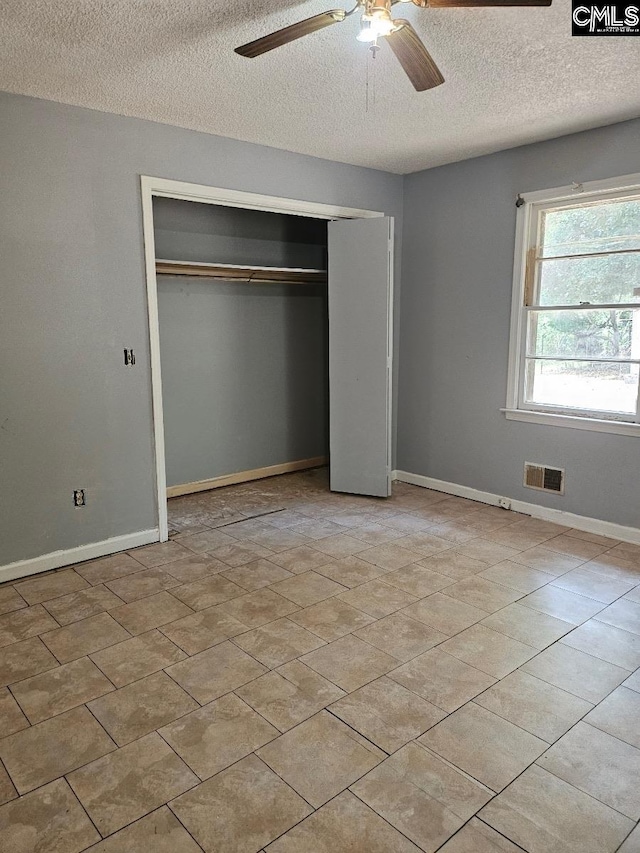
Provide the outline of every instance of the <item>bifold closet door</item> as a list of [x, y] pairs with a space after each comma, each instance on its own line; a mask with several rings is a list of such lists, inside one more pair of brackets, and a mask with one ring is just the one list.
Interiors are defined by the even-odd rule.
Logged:
[[330, 487], [334, 491], [373, 496], [388, 496], [391, 492], [391, 402], [393, 218], [380, 218], [331, 221], [328, 225], [329, 390]]

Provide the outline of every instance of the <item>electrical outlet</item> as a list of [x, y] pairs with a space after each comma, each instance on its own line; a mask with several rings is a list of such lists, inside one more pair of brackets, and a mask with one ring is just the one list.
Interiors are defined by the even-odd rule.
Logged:
[[499, 498], [498, 503], [499, 507], [500, 507], [506, 510], [510, 510], [511, 508], [511, 502], [509, 499], [505, 498]]
[[79, 490], [74, 490], [73, 494], [74, 506], [77, 507], [84, 507], [86, 504], [85, 489], [77, 489]]
[[135, 354], [133, 349], [124, 349], [124, 366], [132, 366], [136, 364]]

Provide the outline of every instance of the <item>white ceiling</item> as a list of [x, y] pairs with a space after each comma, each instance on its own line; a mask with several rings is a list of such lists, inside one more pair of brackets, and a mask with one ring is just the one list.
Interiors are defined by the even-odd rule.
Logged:
[[549, 9], [419, 9], [409, 3], [395, 6], [394, 16], [410, 18], [444, 74], [446, 83], [434, 90], [416, 94], [385, 44], [373, 66], [369, 60], [369, 110], [366, 106], [367, 47], [356, 41], [357, 16], [253, 60], [236, 56], [233, 47], [339, 4], [338, 0], [227, 0], [4, 0], [0, 5], [0, 89], [190, 128], [344, 162], [404, 173], [640, 116], [640, 39], [629, 37], [571, 37], [571, 0], [555, 0]]

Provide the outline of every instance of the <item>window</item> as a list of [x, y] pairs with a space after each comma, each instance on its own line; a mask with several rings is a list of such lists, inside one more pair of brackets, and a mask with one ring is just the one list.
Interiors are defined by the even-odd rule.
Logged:
[[606, 182], [523, 196], [524, 203], [518, 210], [518, 236], [516, 252], [507, 416], [523, 420], [536, 420], [580, 426], [578, 419], [599, 423], [612, 431], [640, 431], [640, 176], [633, 176], [617, 188]]

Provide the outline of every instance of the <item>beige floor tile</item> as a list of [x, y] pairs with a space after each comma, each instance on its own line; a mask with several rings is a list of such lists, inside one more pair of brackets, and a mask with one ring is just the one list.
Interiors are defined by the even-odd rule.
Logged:
[[445, 652], [496, 678], [502, 678], [528, 660], [536, 654], [536, 649], [530, 646], [495, 631], [483, 624], [478, 624], [472, 626], [443, 643], [439, 648]]
[[531, 853], [614, 853], [634, 824], [627, 818], [535, 765], [528, 769], [479, 813], [481, 819]]
[[276, 555], [274, 551], [249, 541], [236, 541], [227, 536], [228, 544], [219, 545], [202, 556], [207, 556], [225, 564], [229, 568], [234, 568], [249, 564], [257, 559], [264, 558], [274, 562]]
[[188, 654], [193, 655], [229, 638], [247, 631], [247, 627], [217, 605], [197, 612], [163, 626], [160, 630], [173, 642]]
[[115, 749], [115, 745], [95, 719], [84, 706], [71, 710], [3, 739], [0, 743], [0, 756], [16, 787], [21, 794], [45, 784]]
[[36, 636], [56, 628], [57, 624], [41, 604], [22, 609], [0, 616], [0, 649], [16, 642]]
[[60, 625], [64, 626], [100, 613], [118, 606], [124, 602], [103, 585], [97, 585], [45, 602], [44, 606]]
[[405, 612], [397, 612], [381, 619], [355, 632], [355, 636], [367, 642], [403, 662], [413, 658], [445, 640], [446, 635], [415, 619], [410, 618]]
[[209, 704], [166, 726], [160, 730], [161, 735], [201, 779], [205, 779], [219, 772], [275, 738], [281, 733], [271, 725], [237, 696], [229, 694]]
[[446, 588], [445, 594], [485, 611], [491, 613], [504, 607], [523, 597], [523, 593], [519, 591], [494, 583], [478, 575], [457, 582]]
[[101, 838], [64, 779], [60, 779], [0, 808], [0, 837], [7, 853], [79, 853]]
[[521, 671], [515, 671], [482, 694], [475, 698], [474, 702], [525, 730], [550, 743], [555, 741], [580, 719], [592, 709], [592, 704], [561, 689]]
[[421, 560], [418, 564], [439, 574], [450, 577], [455, 580], [460, 580], [481, 572], [487, 568], [487, 564], [483, 562], [464, 555], [452, 550], [447, 550]]
[[350, 529], [350, 534], [366, 543], [371, 547], [387, 543], [400, 538], [404, 535], [401, 531], [394, 529], [374, 521], [369, 521], [365, 523]]
[[630, 676], [623, 682], [624, 686], [637, 692], [640, 692], [640, 669]]
[[604, 604], [582, 595], [570, 592], [551, 585], [548, 585], [518, 600], [518, 604], [577, 625], [592, 617], [604, 608]]
[[625, 680], [629, 671], [606, 662], [583, 652], [560, 643], [556, 643], [522, 666], [522, 670], [532, 675], [588, 701], [595, 703], [599, 702], [612, 690]]
[[640, 666], [640, 636], [603, 623], [595, 620], [590, 620], [563, 637], [562, 643], [618, 666], [622, 667], [631, 671]]
[[640, 605], [629, 600], [620, 599], [599, 612], [595, 618], [599, 621], [638, 635], [640, 635]]
[[[412, 563], [416, 562], [422, 558], [423, 554], [405, 547], [397, 542], [391, 542], [370, 548], [360, 553], [360, 557], [366, 561], [388, 571], [396, 571]], [[399, 540], [404, 543], [404, 539]]]
[[255, 853], [310, 814], [311, 810], [307, 803], [255, 756], [250, 756], [174, 800], [171, 806], [182, 822], [207, 853]]
[[29, 723], [10, 691], [5, 686], [0, 689], [0, 738], [21, 730], [28, 727]]
[[[190, 551], [197, 554], [205, 554], [209, 552], [213, 552], [219, 548], [226, 546], [233, 546], [238, 544], [235, 538], [222, 531], [209, 529], [199, 533], [192, 533], [180, 536], [179, 543]], [[182, 555], [186, 558], [187, 555]]]
[[237, 689], [236, 694], [282, 732], [287, 731], [345, 695], [342, 690], [299, 661], [292, 661], [279, 667], [277, 671], [267, 673], [252, 682]]
[[435, 525], [429, 529], [429, 532], [450, 542], [451, 546], [463, 544], [482, 535], [488, 535], [488, 531], [484, 529], [485, 525], [473, 526], [467, 522], [467, 517], [463, 517], [459, 520], [454, 520]]
[[321, 574], [339, 583], [346, 588], [352, 588], [377, 578], [385, 574], [385, 570], [363, 560], [356, 555], [338, 560], [334, 560], [316, 569]]
[[332, 713], [386, 752], [391, 753], [428, 730], [446, 715], [443, 711], [390, 679], [383, 677], [336, 701], [328, 708]]
[[13, 586], [7, 586], [0, 589], [0, 614], [3, 614], [16, 611], [16, 610], [25, 608], [27, 605], [25, 601], [14, 588]]
[[476, 818], [472, 818], [470, 822], [463, 827], [440, 849], [439, 853], [522, 853], [522, 848], [514, 844], [506, 838]]
[[152, 595], [179, 585], [179, 581], [162, 569], [152, 568], [110, 582], [105, 585], [121, 599], [127, 603]]
[[436, 535], [432, 532], [434, 528], [430, 527], [428, 531], [420, 532], [414, 532], [401, 538], [396, 544], [418, 554], [419, 559], [426, 558], [452, 548], [453, 544], [451, 541]]
[[8, 802], [13, 799], [17, 798], [18, 794], [12, 783], [10, 777], [0, 762], [0, 805]]
[[206, 554], [193, 554], [183, 559], [166, 564], [163, 568], [163, 571], [169, 574], [182, 584], [188, 584], [202, 579], [213, 574], [228, 570], [228, 565], [205, 553]]
[[226, 641], [167, 668], [166, 672], [201, 704], [209, 702], [265, 673], [266, 668], [229, 641]]
[[637, 586], [624, 596], [624, 600], [629, 600], [636, 603], [640, 603], [640, 586]]
[[384, 578], [384, 582], [420, 598], [427, 596], [455, 583], [454, 579], [430, 570], [418, 564], [413, 564], [395, 572], [387, 573]]
[[79, 799], [103, 837], [112, 833], [154, 810], [197, 784], [198, 779], [158, 734], [154, 732], [132, 743], [69, 774], [68, 781]]
[[90, 849], [90, 853], [142, 853], [146, 851], [157, 853], [201, 853], [201, 849], [178, 820], [165, 806], [119, 831]]
[[13, 693], [32, 725], [37, 723], [113, 691], [114, 687], [93, 662], [86, 658], [85, 657], [17, 683], [12, 688]]
[[635, 829], [632, 831], [618, 851], [618, 853], [640, 853], [640, 825], [637, 825]]
[[327, 641], [333, 641], [369, 624], [374, 621], [372, 617], [344, 602], [339, 597], [326, 600], [296, 613], [290, 617], [293, 621]]
[[550, 582], [553, 578], [544, 572], [520, 564], [516, 562], [507, 560], [490, 567], [481, 572], [479, 576], [491, 581], [524, 593], [530, 593]]
[[607, 546], [600, 545], [562, 534], [545, 541], [545, 548], [565, 555], [581, 558], [586, 561], [592, 559], [607, 550]]
[[334, 853], [338, 851], [352, 853], [419, 853], [419, 849], [356, 797], [345, 791], [325, 805], [266, 848], [267, 853]]
[[564, 621], [524, 606], [519, 603], [514, 603], [492, 614], [479, 624], [485, 626], [521, 642], [540, 650], [572, 631], [574, 627], [572, 623]]
[[609, 604], [633, 588], [633, 583], [612, 579], [580, 567], [557, 578], [552, 581], [553, 586], [573, 592], [601, 602], [605, 604]]
[[369, 548], [368, 544], [359, 539], [344, 533], [314, 541], [311, 546], [315, 549], [335, 559], [339, 559], [357, 554]]
[[408, 534], [425, 531], [432, 526], [430, 521], [409, 513], [399, 512], [398, 513], [383, 519], [381, 523], [390, 528]]
[[417, 657], [389, 673], [389, 677], [448, 713], [453, 711], [495, 683], [495, 678], [438, 649], [432, 649]]
[[397, 666], [397, 659], [352, 636], [346, 636], [301, 657], [300, 660], [348, 692], [352, 691], [377, 678]]
[[339, 534], [344, 533], [344, 527], [326, 519], [314, 520], [300, 516], [300, 522], [289, 528], [294, 532], [304, 536], [311, 540], [317, 540]]
[[252, 593], [248, 593], [228, 601], [223, 604], [225, 610], [249, 628], [256, 628], [296, 612], [299, 608], [293, 602], [270, 589], [263, 589]]
[[71, 568], [34, 577], [16, 584], [15, 587], [22, 597], [26, 600], [29, 605], [34, 605], [78, 590], [89, 586], [88, 582]]
[[314, 571], [298, 574], [288, 579], [274, 584], [272, 589], [301, 607], [307, 607], [345, 591], [344, 586]]
[[198, 708], [198, 704], [169, 677], [163, 671], [148, 676], [116, 691], [88, 703], [89, 709], [118, 745], [122, 746]]
[[374, 767], [384, 757], [383, 753], [343, 723], [324, 710], [320, 713], [287, 732], [258, 751], [257, 755], [286, 782], [314, 807], [318, 808]]
[[513, 557], [513, 561], [547, 573], [555, 577], [559, 576], [581, 565], [584, 561], [580, 558], [573, 557], [550, 550], [543, 546], [538, 546], [519, 553]]
[[[313, 542], [315, 547], [316, 542], [304, 536], [289, 529], [280, 530], [275, 528], [271, 528], [250, 536], [249, 539], [256, 544], [267, 548], [275, 552], [279, 552], [302, 546]], [[327, 541], [327, 539], [323, 539], [319, 542]]]
[[133, 573], [144, 570], [144, 566], [125, 552], [115, 554], [76, 565], [73, 569], [92, 585], [102, 584]]
[[322, 566], [332, 562], [333, 558], [329, 555], [321, 553], [315, 549], [305, 545], [282, 552], [273, 555], [270, 560], [290, 572], [296, 574], [312, 570], [317, 570]]
[[579, 722], [539, 759], [538, 764], [570, 784], [634, 820], [640, 819], [640, 750], [584, 722]]
[[340, 594], [340, 600], [366, 613], [373, 618], [378, 619], [409, 605], [417, 600], [415, 596], [388, 584], [381, 580], [373, 580]]
[[524, 549], [511, 547], [483, 538], [478, 538], [455, 548], [458, 552], [464, 555], [484, 562], [488, 565], [493, 565], [504, 560], [513, 559], [518, 552]]
[[294, 576], [293, 574], [282, 567], [268, 560], [259, 559], [232, 569], [226, 568], [222, 573], [227, 579], [240, 586], [247, 591], [254, 591]]
[[353, 792], [396, 828], [428, 853], [437, 849], [450, 837], [479, 809], [490, 799], [492, 793], [416, 743], [409, 743], [352, 786]]
[[171, 594], [195, 611], [208, 608], [245, 594], [246, 590], [220, 574], [216, 574], [195, 582], [176, 587]]
[[585, 722], [635, 747], [640, 749], [640, 693], [624, 686], [619, 686], [585, 717]]
[[58, 666], [58, 662], [43, 644], [37, 636], [26, 640], [0, 649], [0, 688]]
[[274, 668], [322, 646], [326, 642], [288, 618], [284, 618], [234, 637], [234, 643], [261, 663], [270, 668]]
[[513, 524], [505, 528], [483, 534], [489, 539], [499, 544], [511, 547], [520, 551], [535, 547], [545, 543], [550, 538], [547, 534], [531, 532], [518, 528], [518, 524]]
[[600, 545], [606, 546], [608, 548], [612, 548], [620, 544], [620, 541], [612, 538], [576, 529], [569, 529], [566, 534], [573, 538], [581, 539], [587, 541]]
[[487, 611], [462, 602], [443, 593], [435, 593], [405, 608], [403, 613], [434, 628], [447, 636], [451, 636], [476, 623], [488, 615]]
[[167, 591], [163, 591], [149, 597], [123, 605], [111, 611], [111, 615], [131, 634], [135, 635], [143, 633], [189, 615], [192, 611], [187, 605], [180, 601]]
[[61, 663], [66, 663], [120, 642], [130, 637], [130, 633], [108, 613], [102, 613], [46, 633], [42, 638], [45, 644]]
[[421, 737], [419, 741], [496, 792], [500, 791], [549, 747], [547, 743], [497, 715], [471, 702], [459, 709]]
[[186, 655], [167, 638], [157, 630], [153, 630], [92, 654], [91, 658], [118, 688], [184, 659]]
[[640, 583], [640, 568], [633, 563], [626, 561], [615, 555], [613, 551], [608, 551], [593, 560], [583, 563], [582, 568], [612, 579], [622, 581], [626, 581], [635, 584]]
[[129, 552], [130, 555], [140, 563], [147, 568], [154, 568], [168, 564], [176, 560], [188, 557], [190, 553], [183, 545], [173, 541], [168, 542], [152, 544], [138, 548]]

